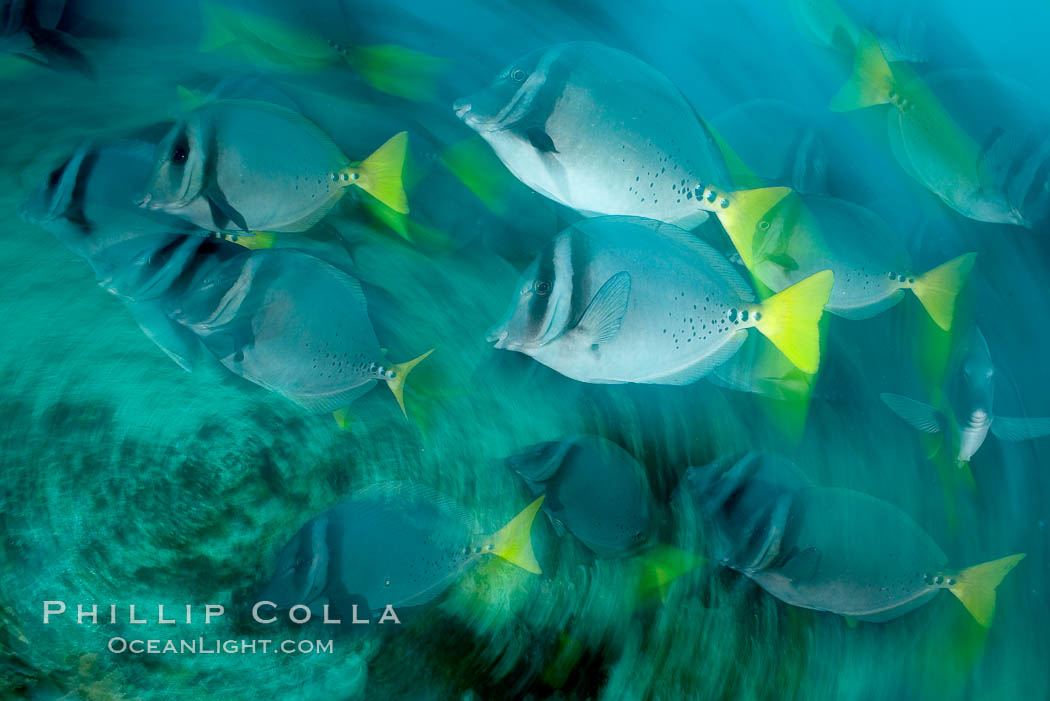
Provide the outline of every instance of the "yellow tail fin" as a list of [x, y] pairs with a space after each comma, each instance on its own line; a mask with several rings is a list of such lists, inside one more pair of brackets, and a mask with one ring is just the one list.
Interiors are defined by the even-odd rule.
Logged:
[[413, 368], [432, 353], [435, 349], [431, 349], [423, 354], [412, 360], [390, 366], [393, 373], [386, 382], [388, 386], [395, 397], [404, 415], [407, 419], [407, 413], [404, 402], [404, 388], [407, 377]]
[[438, 82], [449, 61], [396, 45], [386, 44], [354, 48], [347, 56], [347, 61], [369, 85], [382, 92], [396, 96], [419, 101], [429, 100], [435, 96]]
[[533, 522], [546, 496], [541, 496], [533, 502], [494, 535], [486, 550], [527, 571], [536, 574], [541, 574], [542, 571], [533, 551], [531, 540], [531, 531]]
[[761, 219], [786, 196], [792, 192], [789, 187], [772, 187], [750, 190], [740, 190], [728, 194], [729, 206], [717, 212], [720, 221], [738, 252], [744, 264], [749, 270], [753, 270], [753, 258], [752, 245], [756, 229]]
[[820, 344], [818, 323], [822, 315], [824, 306], [829, 301], [834, 279], [832, 271], [826, 270], [814, 274], [763, 301], [755, 315], [755, 327], [773, 343], [794, 365], [807, 374], [815, 374], [819, 366]]
[[961, 571], [955, 578], [955, 584], [949, 585], [949, 589], [963, 604], [979, 624], [985, 627], [990, 627], [994, 615], [996, 599], [995, 590], [1004, 578], [1026, 555], [1021, 553], [971, 567]]
[[952, 325], [956, 298], [966, 282], [975, 262], [977, 253], [967, 253], [943, 264], [918, 277], [913, 284], [912, 290], [935, 323], [943, 330], [948, 331]]
[[854, 110], [890, 102], [890, 95], [895, 89], [895, 80], [892, 70], [876, 40], [870, 33], [865, 33], [857, 43], [853, 71], [847, 82], [832, 99], [829, 106], [832, 111], [841, 112]]
[[651, 550], [638, 556], [635, 564], [639, 573], [636, 594], [641, 599], [653, 593], [658, 593], [662, 601], [666, 601], [668, 588], [671, 582], [706, 562], [705, 557], [667, 545], [658, 545]]
[[350, 178], [348, 184], [356, 184], [385, 205], [398, 212], [406, 215], [409, 211], [406, 194], [402, 182], [402, 176], [407, 150], [407, 132], [401, 132], [392, 137], [371, 155], [358, 165], [349, 170]]

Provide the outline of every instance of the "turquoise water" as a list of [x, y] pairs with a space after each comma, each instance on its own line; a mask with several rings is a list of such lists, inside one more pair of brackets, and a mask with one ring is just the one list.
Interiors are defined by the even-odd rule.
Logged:
[[[609, 3], [308, 3], [246, 5], [290, 27], [354, 46], [397, 44], [433, 57], [407, 97], [343, 64], [291, 70], [253, 54], [199, 50], [204, 23], [197, 3], [69, 2], [59, 26], [73, 38], [94, 74], [6, 57], [0, 67], [0, 212], [4, 212], [0, 285], [0, 425], [2, 544], [0, 551], [0, 694], [16, 698], [546, 698], [1047, 698], [1048, 438], [1010, 442], [990, 436], [966, 468], [887, 409], [879, 394], [891, 392], [931, 402], [954, 382], [950, 359], [975, 324], [982, 330], [997, 370], [995, 412], [1008, 417], [1050, 417], [1045, 350], [1050, 341], [1044, 300], [1050, 261], [1045, 217], [1029, 228], [970, 220], [942, 203], [902, 169], [891, 150], [881, 112], [831, 113], [826, 105], [850, 73], [851, 56], [816, 43], [800, 29], [787, 3], [741, 2], [722, 7]], [[519, 184], [450, 108], [454, 100], [481, 89], [516, 58], [545, 45], [572, 40], [598, 41], [635, 55], [666, 75], [704, 118], [737, 137], [741, 154], [780, 131], [734, 131], [733, 107], [757, 98], [786, 102], [820, 140], [828, 194], [863, 205], [887, 221], [921, 271], [973, 250], [979, 260], [956, 304], [952, 332], [939, 330], [912, 295], [872, 319], [854, 320], [824, 314], [822, 365], [809, 390], [787, 401], [701, 382], [684, 386], [576, 383], [523, 354], [493, 349], [485, 334], [502, 316], [520, 273], [552, 237], [581, 216]], [[389, 213], [364, 195], [348, 194], [315, 229], [276, 237], [275, 248], [301, 248], [360, 279], [379, 343], [394, 362], [437, 349], [413, 374], [406, 393], [407, 420], [382, 386], [353, 402], [347, 428], [211, 364], [186, 374], [145, 336], [120, 300], [99, 287], [89, 266], [46, 231], [17, 217], [18, 207], [84, 139], [160, 138], [174, 118], [221, 83], [236, 97], [290, 100], [349, 156], [361, 159], [399, 130], [409, 131], [407, 237], [391, 229]], [[497, 531], [533, 499], [503, 460], [530, 445], [583, 433], [612, 439], [642, 464], [654, 513], [649, 549], [602, 559], [541, 515], [531, 533], [541, 576], [489, 557], [457, 574], [439, 598], [403, 613], [401, 625], [256, 624], [244, 612], [273, 571], [278, 550], [309, 520], [377, 481], [408, 480], [437, 489], [464, 509], [480, 534]], [[891, 622], [871, 623], [788, 605], [709, 557], [707, 534], [671, 497], [686, 470], [753, 449], [790, 458], [814, 484], [852, 489], [889, 502], [910, 516], [959, 568], [1022, 552], [1028, 555], [1000, 584], [994, 622], [985, 629], [947, 592]], [[921, 76], [948, 70], [988, 71], [1041, 97], [1050, 9], [1027, 1], [1004, 13], [979, 3], [901, 2], [890, 8], [857, 1], [846, 6], [873, 29], [917, 49]], [[288, 654], [137, 654], [111, 651], [113, 639], [331, 641], [332, 650]], [[658, 546], [708, 559], [639, 595], [638, 575]], [[851, 546], [878, 561], [888, 551], [877, 530]], [[733, 248], [713, 217], [698, 233], [727, 255]], [[1050, 125], [1050, 112], [1035, 98], [1023, 100], [1024, 118]], [[976, 111], [998, 114], [994, 95], [963, 94]], [[77, 604], [99, 605], [100, 623], [76, 623]], [[63, 601], [70, 610], [43, 623], [45, 601]], [[225, 615], [204, 623], [208, 604], [224, 606]], [[159, 603], [178, 620], [158, 624]], [[132, 603], [148, 623], [129, 623]]]

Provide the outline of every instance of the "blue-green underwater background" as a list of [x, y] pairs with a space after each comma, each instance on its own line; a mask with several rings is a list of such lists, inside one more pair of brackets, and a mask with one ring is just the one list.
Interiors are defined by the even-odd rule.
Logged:
[[[198, 48], [203, 21], [196, 1], [69, 0], [64, 21], [94, 66], [94, 78], [4, 58], [0, 72], [0, 697], [42, 699], [482, 699], [487, 698], [654, 699], [1044, 699], [1050, 697], [1047, 518], [1050, 514], [1050, 440], [988, 442], [970, 463], [973, 482], [879, 401], [884, 391], [927, 399], [945, 384], [950, 350], [972, 323], [979, 323], [998, 369], [996, 410], [1010, 416], [1050, 416], [1048, 285], [1050, 281], [1050, 223], [1028, 229], [970, 221], [951, 211], [902, 173], [885, 144], [884, 120], [866, 113], [832, 114], [826, 104], [849, 73], [849, 59], [805, 40], [785, 2], [360, 2], [329, 0], [245, 4], [359, 45], [392, 43], [443, 59], [428, 95], [411, 101], [376, 90], [347, 67], [294, 75]], [[518, 274], [548, 240], [579, 216], [529, 191], [492, 163], [465, 178], [449, 153], [474, 135], [451, 111], [454, 99], [478, 90], [515, 58], [548, 43], [592, 39], [631, 52], [668, 76], [706, 118], [758, 97], [789, 102], [810, 120], [824, 141], [830, 194], [869, 206], [893, 225], [922, 271], [965, 251], [977, 251], [979, 262], [958, 307], [954, 336], [935, 327], [913, 297], [865, 322], [825, 315], [823, 365], [806, 404], [727, 390], [704, 381], [684, 387], [588, 385], [567, 379], [523, 355], [493, 350], [484, 335], [503, 313]], [[398, 361], [437, 348], [411, 377], [407, 421], [387, 392], [377, 388], [353, 404], [348, 428], [218, 370], [184, 373], [141, 332], [120, 301], [99, 288], [88, 266], [46, 232], [18, 219], [17, 209], [53, 167], [84, 139], [112, 137], [173, 120], [185, 106], [178, 87], [205, 94], [223, 79], [266, 80], [291, 96], [348, 154], [368, 154], [399, 129], [410, 131], [410, 237], [399, 236], [360, 201], [348, 196], [320, 229], [286, 242], [338, 262], [362, 281], [379, 341]], [[867, 492], [898, 506], [926, 530], [959, 568], [1022, 551], [1028, 556], [1000, 585], [994, 625], [985, 630], [947, 593], [893, 622], [850, 624], [839, 616], [785, 606], [740, 575], [707, 562], [675, 579], [655, 597], [635, 596], [630, 558], [598, 560], [540, 518], [532, 536], [544, 573], [536, 577], [501, 561], [486, 561], [465, 573], [442, 598], [395, 625], [334, 632], [329, 625], [279, 623], [262, 629], [239, 614], [269, 573], [277, 552], [307, 520], [373, 482], [391, 479], [418, 481], [451, 496], [489, 533], [503, 525], [533, 498], [502, 460], [527, 445], [581, 433], [601, 434], [643, 463], [657, 511], [656, 542], [702, 554], [703, 544], [680, 530], [669, 498], [686, 468], [749, 450], [770, 450], [793, 460], [815, 483]], [[1048, 125], [1050, 4], [898, 1], [844, 3], [885, 33], [904, 31], [923, 47], [923, 66], [987, 70], [1027, 86], [1036, 98], [1025, 106]], [[334, 639], [333, 654], [114, 655], [105, 648], [112, 637]], [[206, 627], [197, 607], [193, 624], [129, 626], [127, 605], [152, 613], [157, 605], [223, 604], [227, 615]], [[45, 600], [119, 606], [118, 624], [78, 625], [71, 614], [42, 625]]]

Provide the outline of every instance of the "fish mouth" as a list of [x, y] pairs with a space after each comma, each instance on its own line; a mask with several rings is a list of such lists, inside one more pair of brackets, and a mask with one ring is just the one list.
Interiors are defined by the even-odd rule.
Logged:
[[452, 108], [458, 118], [465, 121], [472, 108], [470, 100], [466, 98], [462, 98], [455, 101]]
[[494, 349], [509, 349], [507, 342], [509, 331], [506, 324], [502, 324], [494, 327], [486, 333], [486, 340], [494, 345]]
[[153, 202], [152, 194], [147, 192], [136, 199], [134, 203], [138, 207], [150, 210], [157, 210], [160, 206], [160, 202]]

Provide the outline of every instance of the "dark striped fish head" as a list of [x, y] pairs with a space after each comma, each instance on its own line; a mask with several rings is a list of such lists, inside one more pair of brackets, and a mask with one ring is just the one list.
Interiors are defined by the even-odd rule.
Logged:
[[[509, 129], [517, 125], [527, 116], [535, 118], [535, 109], [544, 103], [540, 96], [550, 90], [561, 90], [560, 86], [548, 85], [548, 78], [552, 65], [562, 54], [562, 45], [557, 45], [536, 50], [517, 60], [503, 70], [487, 88], [455, 102], [453, 108], [459, 118], [476, 131], [482, 133]], [[536, 121], [540, 124], [544, 123], [546, 115]]]
[[204, 124], [199, 113], [194, 112], [179, 120], [157, 146], [154, 153], [154, 162], [143, 194], [138, 202], [139, 206], [153, 210], [171, 211], [183, 208], [200, 195], [206, 184], [205, 179], [207, 156], [207, 144], [203, 136]]
[[278, 554], [272, 575], [259, 591], [256, 600], [273, 602], [278, 609], [284, 610], [298, 604], [309, 606], [324, 594], [328, 584], [329, 554], [327, 533], [329, 518], [326, 512], [307, 523]]
[[574, 272], [579, 275], [583, 270], [574, 270], [574, 265], [583, 266], [578, 253], [573, 251], [573, 238], [566, 232], [552, 240], [523, 273], [503, 320], [488, 333], [488, 340], [495, 343], [495, 348], [527, 353], [545, 346], [560, 336], [568, 329], [573, 318], [574, 308]]

